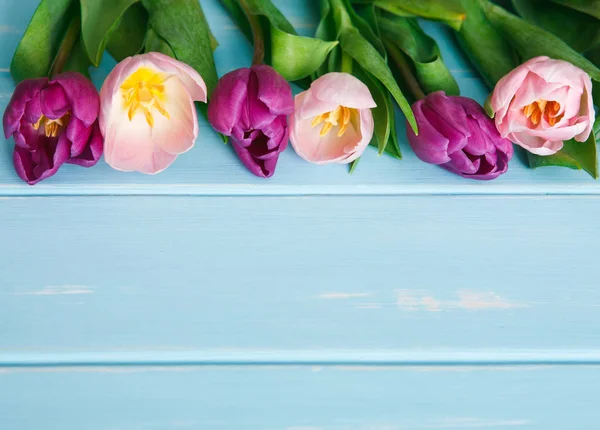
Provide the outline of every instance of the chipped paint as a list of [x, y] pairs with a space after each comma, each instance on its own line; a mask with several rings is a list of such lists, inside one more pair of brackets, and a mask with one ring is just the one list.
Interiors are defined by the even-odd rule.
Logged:
[[319, 295], [319, 298], [324, 299], [344, 299], [355, 298], [368, 297], [371, 295], [368, 293], [350, 293], [334, 292], [332, 293], [326, 293]]
[[27, 292], [13, 293], [13, 295], [33, 295], [37, 296], [56, 295], [75, 295], [88, 294], [92, 294], [95, 292], [90, 287], [78, 285], [65, 285], [61, 286], [48, 286], [41, 289], [42, 290]]
[[430, 294], [426, 293], [407, 290], [398, 290], [396, 303], [399, 309], [410, 312], [417, 311], [440, 312], [440, 311], [461, 309], [470, 310], [506, 309], [525, 308], [529, 307], [529, 304], [511, 301], [491, 291], [482, 292], [467, 290], [459, 290], [456, 294], [457, 298], [455, 300], [437, 299]]

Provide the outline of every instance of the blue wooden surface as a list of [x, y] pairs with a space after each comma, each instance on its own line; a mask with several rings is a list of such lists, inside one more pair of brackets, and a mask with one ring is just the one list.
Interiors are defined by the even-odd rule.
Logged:
[[[517, 156], [506, 175], [490, 183], [471, 182], [416, 160], [399, 129], [404, 160], [399, 162], [369, 149], [354, 175], [349, 176], [345, 166], [313, 166], [302, 161], [290, 148], [282, 155], [276, 176], [266, 181], [253, 177], [202, 120], [198, 145], [158, 177], [112, 171], [104, 162], [90, 170], [65, 165], [56, 176], [32, 188], [20, 182], [11, 165], [12, 142], [0, 141], [0, 429], [120, 430], [161, 429], [346, 430], [455, 429], [480, 428], [554, 430], [594, 428], [600, 417], [596, 402], [600, 380], [600, 291], [597, 280], [596, 252], [599, 240], [600, 186], [583, 173], [557, 168], [529, 170]], [[0, 0], [0, 111], [6, 106], [14, 86], [8, 72], [11, 56], [38, 0]], [[220, 74], [250, 63], [251, 49], [216, 0], [201, 0], [220, 45], [215, 54]], [[442, 26], [425, 24], [426, 31], [435, 36], [464, 93], [483, 102], [487, 92]], [[313, 33], [318, 14], [312, 0], [274, 1], [304, 35]], [[93, 79], [99, 86], [114, 63], [107, 57]]]

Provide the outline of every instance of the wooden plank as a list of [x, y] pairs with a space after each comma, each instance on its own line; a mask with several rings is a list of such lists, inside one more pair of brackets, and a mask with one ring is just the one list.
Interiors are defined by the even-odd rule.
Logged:
[[600, 368], [576, 367], [544, 367], [434, 368], [224, 367], [37, 369], [0, 371], [0, 418], [3, 428], [25, 430], [65, 430], [209, 429], [230, 430], [428, 430], [432, 429], [557, 430], [576, 428], [593, 428], [600, 418], [597, 403]]
[[[0, 135], [0, 195], [113, 195], [118, 194], [241, 195], [376, 194], [380, 195], [433, 194], [600, 194], [600, 185], [583, 173], [560, 168], [546, 168], [534, 171], [527, 168], [523, 160], [516, 156], [507, 175], [489, 183], [469, 181], [451, 174], [440, 168], [420, 162], [413, 154], [405, 139], [404, 119], [398, 115], [398, 128], [404, 159], [402, 163], [387, 156], [378, 157], [374, 148], [368, 149], [354, 176], [348, 175], [346, 166], [315, 166], [302, 161], [290, 147], [281, 157], [276, 175], [267, 181], [253, 176], [240, 163], [230, 146], [225, 146], [204, 120], [200, 118], [200, 135], [194, 149], [180, 157], [171, 168], [157, 176], [117, 172], [103, 162], [90, 170], [72, 166], [63, 166], [57, 175], [32, 188], [25, 184], [15, 175], [12, 165], [12, 142], [6, 142]], [[7, 71], [12, 54], [39, 0], [24, 0], [17, 3], [0, 0], [0, 9], [7, 12], [0, 15], [0, 111], [4, 111], [14, 87]], [[203, 0], [203, 6], [220, 45], [215, 54], [220, 75], [251, 63], [250, 47], [216, 0]], [[451, 35], [439, 25], [427, 23], [425, 27], [439, 42], [448, 65], [459, 81], [463, 94], [483, 102], [488, 93], [456, 46]], [[277, 4], [304, 35], [314, 33], [318, 12], [313, 0], [278, 1]], [[106, 57], [101, 67], [92, 74], [98, 88], [115, 63]]]
[[90, 351], [237, 351], [244, 350], [311, 351], [432, 351], [436, 352], [537, 350], [552, 351], [599, 351], [600, 297], [596, 266], [598, 197], [322, 197], [267, 197], [90, 197], [0, 198], [0, 349], [3, 353], [26, 352], [38, 353]]

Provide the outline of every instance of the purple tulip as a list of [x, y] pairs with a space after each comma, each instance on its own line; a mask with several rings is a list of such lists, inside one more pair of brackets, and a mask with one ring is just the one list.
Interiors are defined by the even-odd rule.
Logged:
[[291, 88], [287, 81], [272, 68], [265, 65], [256, 65], [249, 68], [243, 68], [230, 72], [221, 78], [213, 94], [208, 109], [208, 119], [215, 130], [230, 137], [237, 155], [248, 169], [257, 176], [267, 178], [273, 175], [279, 155], [287, 147], [289, 135], [287, 121], [287, 116], [293, 112], [294, 107]]
[[418, 158], [428, 163], [435, 164], [466, 178], [482, 180], [491, 180], [506, 172], [513, 153], [513, 148], [510, 141], [501, 137], [492, 119], [487, 116], [483, 108], [472, 99], [455, 96], [446, 96], [444, 92], [440, 91], [431, 94], [416, 102], [412, 108], [416, 118], [420, 135], [415, 135], [411, 128], [407, 126], [407, 133], [410, 144]]
[[91, 82], [79, 73], [66, 72], [51, 80], [44, 78], [25, 80], [18, 84], [4, 114], [3, 121], [4, 133], [6, 138], [12, 135], [16, 143], [13, 155], [13, 161], [16, 172], [23, 180], [32, 185], [55, 174], [63, 163], [76, 164], [85, 167], [91, 167], [97, 163], [103, 151], [103, 141], [97, 121], [100, 105], [98, 92]]

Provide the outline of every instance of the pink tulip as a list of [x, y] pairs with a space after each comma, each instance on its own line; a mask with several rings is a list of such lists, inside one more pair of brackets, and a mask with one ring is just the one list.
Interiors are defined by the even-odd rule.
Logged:
[[295, 97], [295, 111], [291, 118], [290, 129], [290, 141], [297, 154], [308, 162], [319, 164], [337, 163], [344, 164], [349, 163], [360, 157], [368, 145], [373, 135], [374, 125], [371, 109], [376, 106], [368, 87], [352, 75], [345, 73], [328, 73], [314, 81], [308, 90]]
[[501, 79], [495, 87], [491, 100], [491, 106], [495, 114], [496, 126], [500, 134], [533, 153], [544, 156], [555, 154], [563, 147], [563, 142], [572, 139], [583, 142], [587, 140], [592, 130], [595, 115], [591, 93], [592, 85], [590, 77], [582, 70], [565, 61], [551, 59], [547, 57], [536, 57], [519, 66]]
[[105, 140], [105, 160], [113, 168], [124, 171], [137, 171], [149, 174], [156, 174], [167, 168], [179, 155], [191, 149], [198, 134], [198, 124], [194, 101], [206, 102], [207, 96], [206, 86], [200, 75], [190, 66], [159, 53], [152, 52], [127, 58], [118, 64], [107, 77], [100, 92], [101, 108], [99, 120], [100, 128]]

